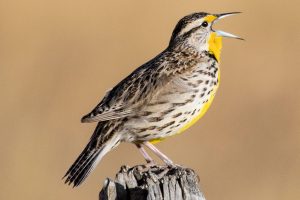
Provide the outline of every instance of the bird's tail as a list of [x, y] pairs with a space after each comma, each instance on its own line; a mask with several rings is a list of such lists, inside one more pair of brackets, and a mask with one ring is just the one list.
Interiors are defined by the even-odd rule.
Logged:
[[106, 134], [97, 133], [97, 128], [99, 132], [98, 126], [90, 140], [90, 141], [82, 152], [73, 164], [69, 169], [65, 175], [64, 178], [66, 178], [65, 183], [71, 185], [69, 184], [73, 184], [73, 187], [79, 186], [87, 177], [90, 173], [96, 166], [107, 152], [108, 152], [118, 145], [120, 142], [119, 137], [116, 136], [118, 135], [112, 135], [110, 136]]

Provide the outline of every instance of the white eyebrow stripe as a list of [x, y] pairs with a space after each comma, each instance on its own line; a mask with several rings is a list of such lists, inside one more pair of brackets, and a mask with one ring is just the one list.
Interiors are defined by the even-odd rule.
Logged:
[[203, 20], [202, 19], [198, 19], [194, 21], [193, 22], [188, 24], [182, 29], [178, 35], [183, 35], [185, 33], [198, 26], [200, 26], [200, 24], [201, 24]]

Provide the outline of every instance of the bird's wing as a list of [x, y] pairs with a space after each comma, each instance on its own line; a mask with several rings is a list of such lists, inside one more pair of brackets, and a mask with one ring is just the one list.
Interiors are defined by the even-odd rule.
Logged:
[[109, 102], [113, 100], [108, 100], [110, 99], [111, 91], [114, 89], [111, 89], [107, 91], [106, 92], [101, 102], [88, 114], [83, 117], [81, 121], [84, 122], [96, 122], [103, 121], [120, 118], [126, 117], [130, 112], [130, 109], [126, 110], [122, 104], [116, 102], [112, 107], [108, 106], [110, 105]]
[[180, 63], [176, 57], [181, 52], [177, 52], [175, 57], [173, 50], [172, 52], [166, 50], [150, 61], [138, 68], [106, 94], [100, 103], [88, 114], [83, 117], [81, 121], [84, 122], [96, 122], [117, 119], [126, 117], [136, 115], [143, 105], [150, 101], [153, 97], [158, 96], [161, 89], [173, 79], [175, 74], [179, 73], [183, 73], [184, 70], [188, 70], [189, 66], [194, 66], [198, 63], [193, 59], [186, 56], [186, 62], [182, 61]]

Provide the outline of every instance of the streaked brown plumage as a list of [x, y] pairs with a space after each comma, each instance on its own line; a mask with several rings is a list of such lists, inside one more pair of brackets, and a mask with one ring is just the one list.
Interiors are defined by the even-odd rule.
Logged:
[[[208, 108], [215, 94], [219, 80], [219, 67], [218, 63], [219, 53], [221, 46], [213, 49], [211, 45], [219, 45], [218, 41], [210, 43], [214, 32], [211, 27], [214, 21], [219, 17], [224, 15], [213, 15], [206, 13], [194, 13], [183, 18], [179, 21], [174, 30], [168, 47], [160, 54], [134, 71], [111, 90], [107, 92], [101, 102], [88, 114], [82, 118], [82, 122], [99, 122], [88, 144], [76, 161], [66, 173], [66, 183], [73, 184], [78, 187], [90, 172], [106, 153], [117, 146], [121, 142], [130, 142], [136, 144], [139, 149], [144, 156], [148, 163], [153, 161], [141, 146], [146, 145], [168, 164], [173, 165], [172, 161], [159, 151], [151, 144], [147, 141], [156, 141], [183, 131], [203, 115]], [[215, 38], [222, 37], [214, 35]]]

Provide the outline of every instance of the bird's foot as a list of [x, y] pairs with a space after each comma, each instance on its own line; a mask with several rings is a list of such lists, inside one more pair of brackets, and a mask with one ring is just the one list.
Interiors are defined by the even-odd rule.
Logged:
[[151, 170], [155, 165], [156, 167], [156, 164], [154, 160], [150, 161], [146, 161], [148, 162], [146, 164], [140, 165], [138, 166], [138, 170], [141, 172], [151, 171]]

